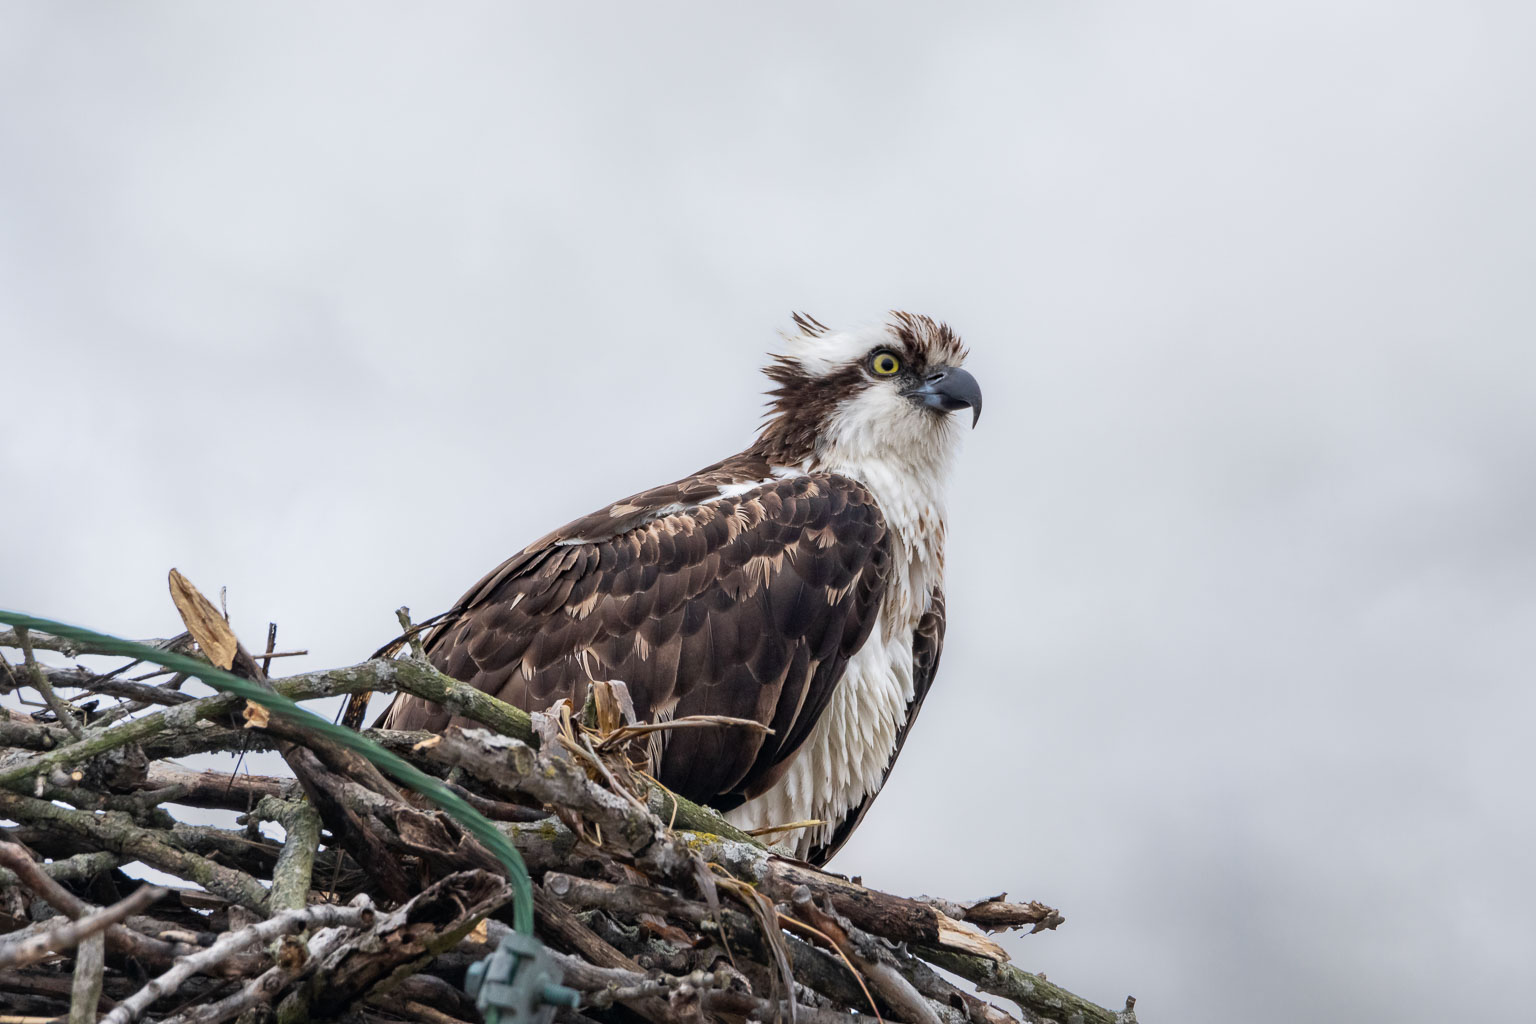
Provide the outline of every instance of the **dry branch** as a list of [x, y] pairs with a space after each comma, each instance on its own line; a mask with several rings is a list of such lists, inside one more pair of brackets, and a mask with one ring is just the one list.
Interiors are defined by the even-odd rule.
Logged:
[[13, 941], [0, 941], [0, 967], [22, 966], [38, 961], [53, 953], [63, 952], [146, 908], [165, 894], [163, 889], [145, 887], [108, 907]]
[[[41, 949], [55, 955], [0, 971], [0, 1004], [42, 1019], [94, 1020], [100, 1006], [108, 1023], [213, 1024], [248, 1019], [474, 1022], [478, 1012], [463, 990], [467, 966], [489, 955], [507, 926], [510, 891], [493, 859], [457, 823], [285, 722], [239, 723], [240, 700], [221, 695], [199, 697], [111, 672], [22, 662], [0, 682], [0, 688], [46, 684], [63, 714], [98, 699], [97, 717], [51, 722], [0, 710], [0, 821], [0, 898], [0, 960]], [[647, 730], [616, 719], [611, 694], [588, 725], [570, 711], [534, 718], [408, 657], [296, 675], [269, 684], [292, 699], [400, 691], [449, 704], [455, 714], [492, 730], [452, 728], [440, 736], [370, 730], [369, 736], [452, 786], [517, 845], [535, 878], [536, 929], [585, 1001], [560, 1019], [579, 1021], [745, 1020], [937, 1022], [1034, 1020], [1100, 1022], [1131, 1021], [1015, 967], [986, 931], [1052, 929], [1063, 919], [1049, 906], [996, 899], [965, 903], [884, 893], [776, 854], [711, 811], [666, 792], [631, 761]], [[188, 770], [170, 760], [190, 752], [279, 749], [299, 778]], [[213, 636], [228, 628], [206, 609], [189, 614], [198, 634], [256, 680], [264, 657]], [[145, 917], [141, 911], [156, 891], [123, 873], [137, 861], [184, 880]], [[188, 807], [242, 812], [248, 830], [190, 822]], [[1019, 1005], [1019, 1018], [929, 968], [929, 962]], [[88, 651], [34, 632], [33, 646], [74, 655]], [[281, 842], [254, 833], [263, 820], [283, 827]]]
[[366, 927], [373, 920], [373, 911], [368, 906], [344, 907], [327, 904], [317, 904], [283, 912], [271, 918], [225, 934], [208, 948], [179, 959], [171, 970], [152, 980], [139, 991], [119, 1004], [102, 1024], [128, 1024], [135, 1020], [161, 996], [176, 992], [184, 981], [199, 972], [207, 970], [247, 948], [291, 932], [314, 926], [333, 926]]

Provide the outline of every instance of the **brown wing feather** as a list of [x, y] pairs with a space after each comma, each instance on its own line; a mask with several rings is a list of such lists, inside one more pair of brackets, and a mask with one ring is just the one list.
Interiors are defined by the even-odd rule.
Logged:
[[808, 862], [818, 865], [825, 864], [847, 840], [860, 823], [888, 779], [935, 677], [943, 644], [946, 620], [944, 595], [941, 589], [934, 588], [929, 609], [919, 621], [913, 635], [914, 695], [907, 707], [905, 719], [898, 730], [895, 745], [883, 773], [880, 787], [849, 812], [825, 844], [812, 849], [807, 856]]
[[[869, 492], [852, 480], [827, 474], [778, 479], [738, 496], [718, 498], [720, 484], [765, 479], [768, 466], [721, 464], [693, 478], [625, 500], [573, 523], [510, 559], [471, 589], [427, 640], [428, 656], [441, 670], [526, 709], [543, 709], [562, 697], [580, 701], [590, 679], [621, 679], [628, 685], [641, 718], [709, 713], [745, 718], [771, 725], [772, 737], [728, 729], [695, 729], [667, 733], [658, 774], [662, 781], [685, 795], [727, 809], [759, 791], [804, 740], [850, 657], [869, 635], [886, 582], [890, 548], [883, 519]], [[382, 719], [388, 727], [442, 729], [449, 713], [417, 698], [400, 697]]]

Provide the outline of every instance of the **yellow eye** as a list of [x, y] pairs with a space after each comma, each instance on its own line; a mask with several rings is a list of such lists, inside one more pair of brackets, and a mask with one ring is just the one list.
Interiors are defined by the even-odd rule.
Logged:
[[870, 363], [871, 371], [878, 375], [887, 376], [896, 374], [902, 368], [899, 359], [890, 352], [878, 352], [872, 356]]

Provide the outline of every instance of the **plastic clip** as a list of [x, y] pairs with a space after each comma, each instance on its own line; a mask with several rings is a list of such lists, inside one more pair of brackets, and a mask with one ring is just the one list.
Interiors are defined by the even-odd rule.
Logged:
[[562, 984], [563, 972], [537, 938], [509, 931], [503, 938], [497, 948], [487, 959], [469, 965], [466, 981], [466, 992], [474, 999], [484, 1018], [485, 1024], [549, 1024], [557, 1007], [577, 1008], [581, 994]]

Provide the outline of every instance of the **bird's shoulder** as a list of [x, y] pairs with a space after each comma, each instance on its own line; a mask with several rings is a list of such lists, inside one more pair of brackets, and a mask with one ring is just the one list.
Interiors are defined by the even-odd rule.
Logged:
[[[612, 572], [615, 562], [664, 563], [675, 572], [723, 544], [780, 546], [794, 538], [785, 528], [811, 529], [810, 543], [825, 548], [837, 542], [876, 546], [885, 540], [886, 525], [874, 496], [862, 483], [844, 475], [777, 465], [756, 456], [739, 455], [711, 465], [681, 479], [635, 493], [559, 527], [502, 562], [467, 591], [454, 606], [459, 613], [507, 594], [519, 580], [540, 576], [554, 565], [579, 559]], [[612, 558], [603, 557], [604, 548], [611, 550]]]
[[[779, 487], [786, 480], [814, 478], [803, 470], [774, 464], [756, 456], [738, 455], [711, 465], [680, 479], [636, 493], [569, 522], [529, 545], [526, 551], [534, 551], [553, 545], [600, 542], [615, 537], [653, 521], [670, 516], [695, 514], [702, 507], [727, 497], [745, 495], [759, 489]], [[835, 486], [827, 474], [815, 474], [814, 479]]]

